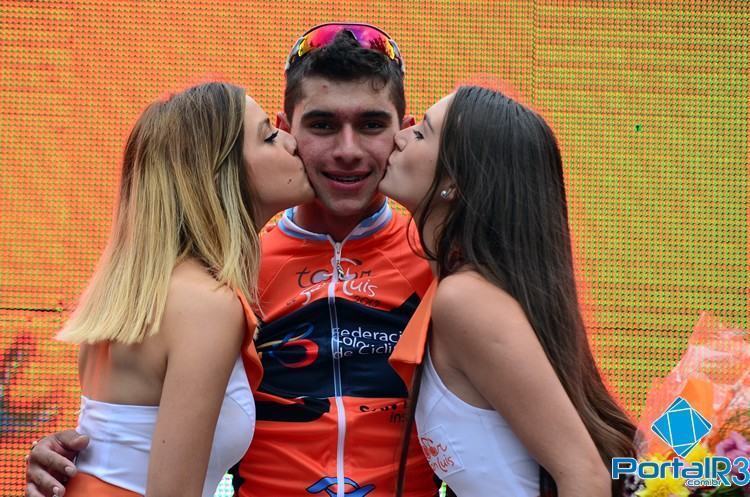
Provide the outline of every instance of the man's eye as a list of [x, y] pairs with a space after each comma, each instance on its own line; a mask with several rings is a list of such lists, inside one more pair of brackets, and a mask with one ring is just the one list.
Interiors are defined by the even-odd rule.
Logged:
[[367, 129], [381, 129], [385, 127], [384, 123], [378, 122], [366, 122], [363, 127]]
[[279, 134], [279, 130], [276, 130], [276, 131], [266, 138], [264, 140], [265, 143], [273, 144], [278, 136]]
[[333, 127], [331, 123], [327, 122], [314, 122], [309, 125], [312, 129], [324, 130], [328, 130], [333, 129]]

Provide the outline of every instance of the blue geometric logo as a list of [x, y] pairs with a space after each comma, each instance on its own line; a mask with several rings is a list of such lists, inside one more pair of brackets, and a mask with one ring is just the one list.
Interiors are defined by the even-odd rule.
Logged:
[[651, 426], [652, 431], [673, 449], [677, 455], [684, 458], [712, 429], [712, 425], [683, 398], [677, 397], [667, 409]]
[[[337, 491], [332, 488], [337, 484], [337, 477], [324, 477], [306, 489], [308, 493], [315, 494], [324, 492], [331, 497], [336, 497]], [[372, 484], [361, 486], [351, 478], [344, 478], [344, 486], [349, 488], [345, 488], [344, 495], [351, 497], [364, 497], [376, 488]]]

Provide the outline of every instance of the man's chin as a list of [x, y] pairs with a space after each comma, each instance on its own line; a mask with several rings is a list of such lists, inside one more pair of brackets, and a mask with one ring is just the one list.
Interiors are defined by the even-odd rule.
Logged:
[[376, 191], [366, 201], [360, 198], [344, 199], [334, 199], [326, 198], [317, 200], [321, 207], [327, 211], [332, 215], [343, 218], [358, 217], [365, 218], [380, 206], [379, 200], [375, 207], [376, 197], [381, 195]]

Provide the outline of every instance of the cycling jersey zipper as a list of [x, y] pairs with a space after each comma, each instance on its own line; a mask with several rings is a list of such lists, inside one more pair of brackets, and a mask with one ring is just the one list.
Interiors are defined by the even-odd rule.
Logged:
[[328, 289], [329, 314], [331, 323], [331, 344], [333, 360], [334, 393], [337, 411], [337, 497], [345, 497], [345, 486], [344, 447], [346, 435], [346, 416], [342, 397], [343, 395], [340, 364], [341, 352], [341, 343], [339, 337], [339, 330], [337, 314], [335, 304], [335, 294], [338, 281], [344, 281], [345, 275], [341, 266], [341, 253], [344, 242], [336, 242], [328, 236], [334, 248], [334, 256], [332, 260], [332, 273]]

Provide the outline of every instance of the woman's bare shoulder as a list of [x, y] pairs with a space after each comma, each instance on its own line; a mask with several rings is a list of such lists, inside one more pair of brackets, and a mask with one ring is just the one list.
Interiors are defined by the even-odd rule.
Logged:
[[181, 335], [202, 324], [219, 333], [225, 330], [232, 335], [242, 331], [244, 320], [244, 313], [240, 300], [234, 291], [225, 285], [219, 283], [202, 264], [194, 260], [186, 260], [176, 266], [172, 273], [165, 310], [161, 325], [162, 331], [171, 334], [177, 333]]
[[475, 270], [463, 270], [443, 278], [438, 285], [432, 307], [433, 328], [451, 330], [456, 329], [458, 325], [462, 328], [469, 324], [479, 325], [500, 321], [506, 322], [510, 319], [525, 319], [524, 313], [517, 301], [503, 289], [488, 280]]

